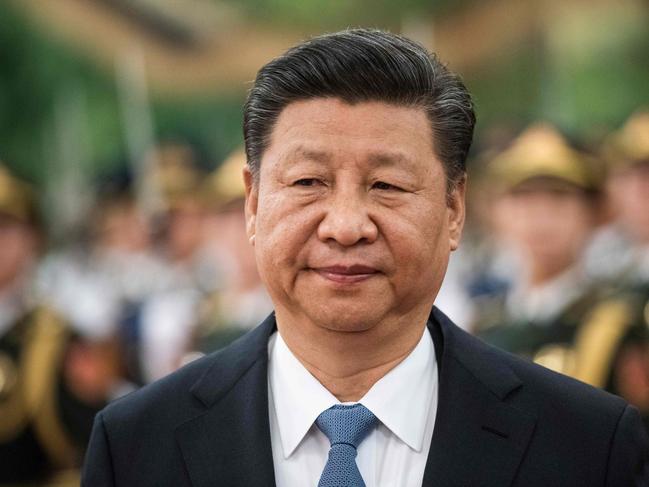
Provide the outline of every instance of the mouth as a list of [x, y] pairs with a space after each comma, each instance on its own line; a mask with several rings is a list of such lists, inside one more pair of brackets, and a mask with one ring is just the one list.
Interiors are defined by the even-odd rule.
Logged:
[[379, 274], [379, 271], [375, 268], [368, 266], [357, 264], [347, 266], [345, 265], [336, 265], [313, 268], [311, 269], [324, 278], [335, 283], [342, 284], [352, 284], [364, 281]]

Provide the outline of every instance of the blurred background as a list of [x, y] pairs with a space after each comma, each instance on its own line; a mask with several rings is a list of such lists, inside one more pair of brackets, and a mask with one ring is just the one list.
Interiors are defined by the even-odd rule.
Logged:
[[478, 122], [469, 167], [469, 219], [461, 249], [454, 254], [437, 305], [467, 330], [498, 346], [626, 397], [649, 417], [649, 4], [646, 0], [401, 0], [330, 0], [4, 0], [0, 5], [0, 485], [75, 485], [94, 414], [109, 401], [166, 374], [203, 353], [215, 351], [260, 322], [272, 308], [259, 280], [244, 231], [242, 169], [242, 103], [259, 67], [289, 47], [310, 36], [351, 27], [377, 27], [404, 34], [431, 49], [463, 77], [475, 100]]

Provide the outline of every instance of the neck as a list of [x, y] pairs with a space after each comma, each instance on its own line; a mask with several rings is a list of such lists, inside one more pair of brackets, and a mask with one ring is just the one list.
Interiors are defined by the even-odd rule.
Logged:
[[343, 332], [312, 325], [308, 326], [302, 321], [297, 327], [295, 322], [282, 316], [276, 312], [278, 329], [289, 349], [312, 375], [341, 402], [355, 402], [361, 399], [375, 383], [407, 357], [417, 345], [425, 329], [428, 313], [418, 313], [414, 316], [408, 315], [392, 323], [381, 323], [365, 331], [351, 332]]
[[544, 285], [555, 279], [573, 267], [575, 263], [571, 261], [562, 263], [557, 262], [555, 265], [537, 265], [533, 264], [531, 267], [530, 278], [530, 283], [531, 287], [539, 287]]

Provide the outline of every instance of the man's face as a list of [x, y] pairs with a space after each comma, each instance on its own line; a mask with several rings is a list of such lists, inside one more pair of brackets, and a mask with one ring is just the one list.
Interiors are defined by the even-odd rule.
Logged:
[[26, 271], [30, 264], [32, 264], [36, 253], [37, 240], [35, 231], [29, 225], [16, 220], [0, 213], [0, 257], [0, 293], [4, 287], [12, 284], [16, 278]]
[[609, 195], [618, 220], [626, 233], [635, 243], [642, 245], [649, 245], [649, 200], [647, 196], [649, 192], [649, 163], [643, 163], [613, 173], [608, 184]]
[[460, 184], [447, 201], [445, 173], [433, 150], [430, 124], [423, 110], [377, 102], [366, 102], [350, 105], [338, 99], [319, 98], [291, 103], [282, 111], [273, 130], [268, 148], [263, 155], [258, 182], [254, 182], [249, 172], [245, 172], [248, 194], [246, 206], [249, 236], [254, 235], [256, 258], [260, 274], [274, 302], [278, 315], [289, 316], [294, 322], [342, 331], [364, 331], [387, 320], [429, 311], [443, 279], [450, 251], [457, 247], [464, 218], [464, 183]]

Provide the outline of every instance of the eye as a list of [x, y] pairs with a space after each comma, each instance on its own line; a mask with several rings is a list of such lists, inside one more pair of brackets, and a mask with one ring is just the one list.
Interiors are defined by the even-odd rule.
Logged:
[[304, 179], [299, 179], [294, 182], [293, 185], [296, 186], [311, 187], [320, 184], [319, 180], [315, 178], [302, 178]]
[[374, 183], [373, 182], [372, 189], [385, 190], [383, 191], [387, 190], [402, 191], [402, 189], [389, 183], [387, 183], [382, 181], [378, 181]]

